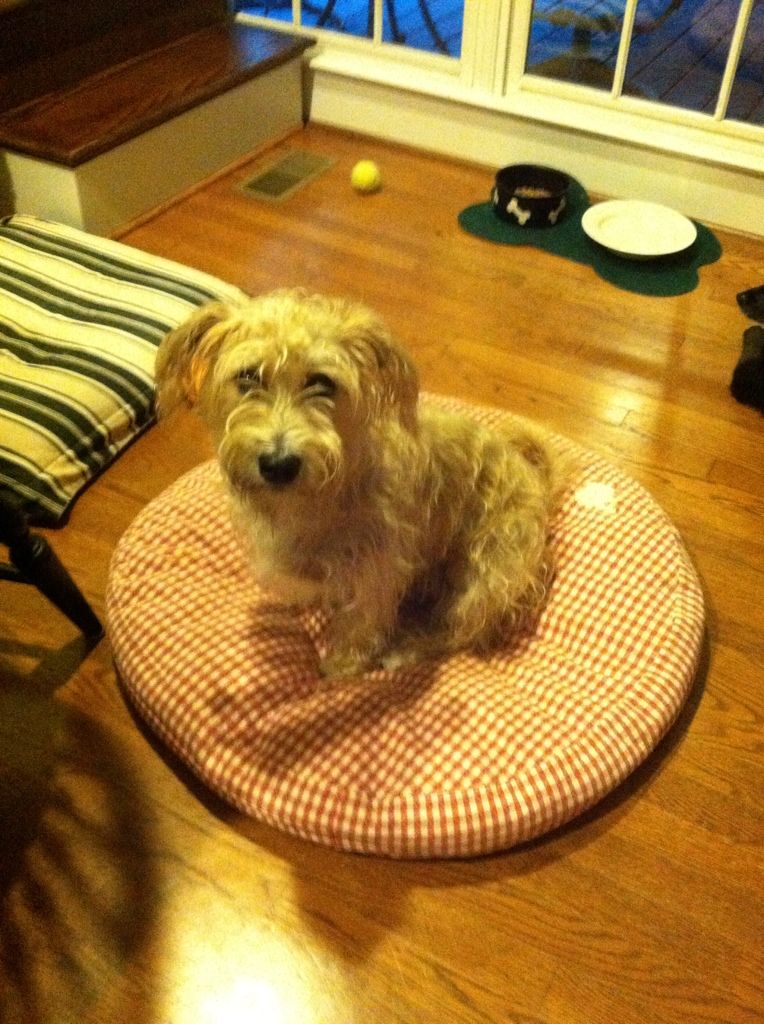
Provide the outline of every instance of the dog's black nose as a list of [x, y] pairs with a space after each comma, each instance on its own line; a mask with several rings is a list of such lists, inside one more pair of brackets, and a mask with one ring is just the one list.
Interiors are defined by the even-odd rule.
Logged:
[[264, 453], [258, 457], [258, 466], [261, 476], [267, 483], [275, 485], [285, 485], [293, 482], [299, 473], [302, 463], [301, 457], [293, 454], [281, 455]]

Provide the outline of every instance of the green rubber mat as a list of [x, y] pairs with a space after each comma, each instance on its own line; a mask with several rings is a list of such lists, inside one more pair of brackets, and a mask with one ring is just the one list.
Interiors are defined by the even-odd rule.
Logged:
[[461, 227], [469, 233], [499, 244], [534, 246], [583, 264], [591, 265], [598, 275], [619, 288], [646, 295], [661, 296], [675, 296], [691, 291], [698, 285], [700, 267], [718, 261], [722, 252], [721, 244], [710, 229], [695, 221], [698, 236], [689, 248], [680, 253], [669, 256], [644, 260], [627, 259], [614, 254], [589, 238], [581, 226], [581, 218], [590, 204], [586, 191], [576, 179], [571, 179], [568, 208], [565, 217], [554, 227], [525, 228], [504, 221], [496, 216], [490, 202], [475, 204], [462, 211], [457, 218]]

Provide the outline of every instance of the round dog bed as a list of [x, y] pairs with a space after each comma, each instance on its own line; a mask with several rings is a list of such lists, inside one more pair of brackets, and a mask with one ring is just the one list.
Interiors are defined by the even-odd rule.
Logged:
[[[107, 612], [114, 657], [126, 690], [147, 722], [208, 786], [246, 813], [277, 828], [341, 849], [406, 858], [469, 856], [509, 847], [561, 825], [590, 806], [623, 780], [652, 750], [674, 720], [692, 684], [705, 618], [700, 586], [677, 531], [644, 489], [600, 457], [554, 436], [551, 442], [578, 459], [577, 473], [554, 527], [558, 569], [546, 607], [532, 633], [515, 638], [502, 652], [488, 658], [465, 654], [394, 671], [374, 671], [351, 681], [324, 681], [318, 670], [323, 621], [319, 613], [279, 608], [251, 582], [243, 552], [228, 522], [227, 499], [216, 463], [206, 463], [184, 476], [143, 510], [119, 543], [111, 565]], [[497, 422], [508, 413], [428, 397], [488, 422]]]

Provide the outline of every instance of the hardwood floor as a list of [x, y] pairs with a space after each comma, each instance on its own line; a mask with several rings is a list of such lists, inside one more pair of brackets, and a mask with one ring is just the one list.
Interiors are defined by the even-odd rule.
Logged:
[[[747, 323], [735, 304], [736, 292], [764, 282], [764, 243], [720, 232], [724, 256], [701, 271], [699, 288], [678, 298], [645, 297], [618, 290], [585, 267], [533, 249], [494, 246], [460, 231], [457, 212], [489, 196], [492, 172], [313, 127], [275, 148], [303, 148], [333, 157], [336, 164], [280, 205], [252, 201], [236, 187], [273, 157], [266, 153], [127, 233], [124, 241], [222, 276], [254, 292], [286, 284], [349, 294], [376, 306], [416, 356], [425, 388], [519, 411], [608, 456], [645, 485], [676, 522], [702, 577], [708, 601], [708, 635], [697, 685], [680, 720], [655, 754], [597, 808], [551, 836], [501, 855], [464, 862], [395, 862], [332, 852], [244, 819], [196, 784], [131, 715], [116, 680], [107, 639], [89, 652], [69, 625], [30, 588], [0, 582], [0, 886], [0, 1021], [4, 1024], [368, 1024], [755, 1024], [764, 1017], [761, 952], [762, 892], [762, 742], [764, 490], [762, 415], [733, 401], [727, 390]], [[118, 537], [144, 504], [210, 451], [192, 417], [152, 429], [80, 498], [67, 527], [48, 536], [100, 614], [110, 558]], [[349, 189], [350, 167], [362, 156], [378, 160], [386, 182], [381, 193], [363, 198]]]

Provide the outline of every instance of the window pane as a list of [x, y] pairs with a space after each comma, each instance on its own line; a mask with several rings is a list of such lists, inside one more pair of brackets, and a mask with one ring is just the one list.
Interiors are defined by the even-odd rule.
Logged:
[[[624, 94], [710, 114], [715, 110], [741, 0], [638, 0], [623, 89]], [[535, 0], [525, 70], [537, 75], [609, 90], [612, 84], [626, 0]], [[755, 0], [726, 117], [757, 124], [764, 124], [764, 0]]]
[[459, 57], [461, 52], [464, 0], [385, 0], [383, 7], [383, 40], [390, 42], [402, 43], [410, 47]]
[[[302, 26], [320, 27], [357, 36], [371, 38], [373, 31], [373, 3], [344, 0], [326, 0], [326, 2], [303, 0], [301, 11]], [[235, 6], [237, 11], [293, 23], [293, 13], [292, 0], [236, 0]]]
[[728, 118], [755, 124], [764, 124], [764, 0], [757, 0], [753, 8], [727, 111]]
[[739, 6], [738, 0], [672, 0], [662, 5], [651, 0], [639, 0], [624, 86], [624, 94], [644, 97], [679, 107], [710, 113], [715, 109]]
[[[464, 0], [383, 0], [383, 40], [422, 50], [447, 54], [458, 58], [461, 53]], [[319, 27], [356, 36], [369, 38], [373, 37], [375, 0], [302, 0], [302, 24], [307, 27]], [[236, 9], [292, 23], [293, 18], [291, 0], [237, 0]]]
[[534, 4], [526, 65], [526, 71], [537, 75], [609, 90], [612, 84], [626, 0], [535, 0]]

